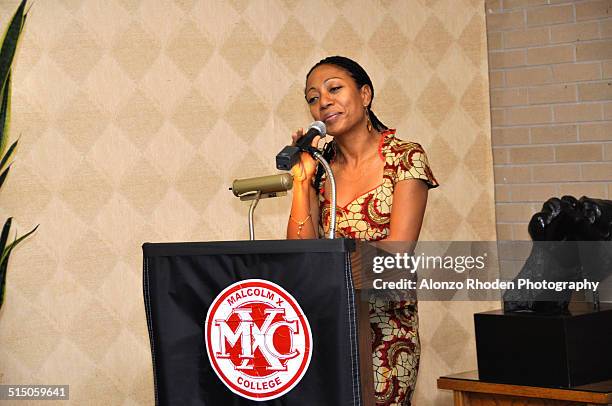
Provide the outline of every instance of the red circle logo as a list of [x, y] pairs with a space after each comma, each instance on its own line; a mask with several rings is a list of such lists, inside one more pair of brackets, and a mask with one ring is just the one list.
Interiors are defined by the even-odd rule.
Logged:
[[237, 282], [224, 289], [214, 300], [208, 312], [205, 327], [205, 339], [208, 357], [214, 370], [224, 384], [236, 394], [252, 400], [261, 401], [273, 399], [284, 395], [299, 383], [308, 368], [311, 359], [312, 337], [311, 330], [307, 319], [296, 300], [280, 286], [269, 281], [258, 279], [250, 279]]

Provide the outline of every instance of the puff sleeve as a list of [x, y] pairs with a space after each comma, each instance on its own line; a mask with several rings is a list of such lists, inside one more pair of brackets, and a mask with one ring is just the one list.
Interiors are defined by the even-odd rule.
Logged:
[[399, 154], [396, 155], [396, 181], [399, 181], [409, 179], [420, 179], [424, 181], [429, 188], [434, 188], [439, 185], [430, 168], [427, 156], [421, 145], [414, 143], [406, 143]]

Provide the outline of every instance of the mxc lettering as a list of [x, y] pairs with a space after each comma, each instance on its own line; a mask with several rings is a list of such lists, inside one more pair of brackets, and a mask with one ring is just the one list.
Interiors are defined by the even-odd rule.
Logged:
[[[221, 350], [215, 354], [219, 358], [232, 358], [227, 351], [227, 343], [233, 347], [240, 341], [241, 353], [239, 357], [242, 361], [235, 369], [246, 370], [251, 370], [255, 368], [253, 362], [255, 351], [259, 350], [269, 365], [265, 368], [270, 371], [287, 371], [286, 366], [280, 361], [298, 357], [299, 351], [293, 348], [293, 335], [299, 332], [298, 320], [273, 322], [275, 315], [285, 316], [285, 309], [264, 309], [266, 317], [260, 329], [252, 319], [251, 308], [240, 308], [233, 311], [241, 319], [236, 331], [232, 331], [227, 320], [215, 320], [215, 324], [219, 327]], [[290, 341], [289, 353], [280, 353], [274, 343], [275, 334], [280, 327], [285, 327], [292, 333], [285, 337]]]

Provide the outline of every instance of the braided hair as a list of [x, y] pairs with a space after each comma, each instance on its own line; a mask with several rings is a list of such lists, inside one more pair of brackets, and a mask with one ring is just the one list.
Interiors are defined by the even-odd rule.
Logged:
[[[309, 71], [306, 76], [307, 80], [313, 70], [322, 65], [332, 65], [343, 69], [352, 77], [356, 84], [358, 89], [361, 89], [364, 85], [368, 85], [371, 90], [371, 97], [367, 109], [368, 116], [373, 128], [380, 132], [382, 132], [388, 129], [377, 117], [371, 109], [371, 105], [374, 98], [374, 88], [371, 79], [365, 70], [356, 62], [346, 57], [340, 56], [329, 56], [316, 63]], [[336, 154], [336, 144], [333, 140], [324, 144], [322, 156], [328, 161], [332, 160]], [[318, 192], [324, 171], [324, 168], [319, 163], [316, 173], [313, 185]]]

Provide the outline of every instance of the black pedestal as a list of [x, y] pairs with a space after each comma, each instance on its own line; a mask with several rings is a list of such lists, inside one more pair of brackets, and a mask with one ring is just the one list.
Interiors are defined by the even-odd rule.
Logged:
[[474, 314], [479, 375], [480, 379], [493, 382], [540, 386], [569, 387], [612, 379], [612, 305], [602, 305], [600, 311], [592, 311], [592, 304], [577, 303], [570, 305], [570, 314], [562, 315], [543, 315], [527, 313], [504, 313], [500, 310]]

